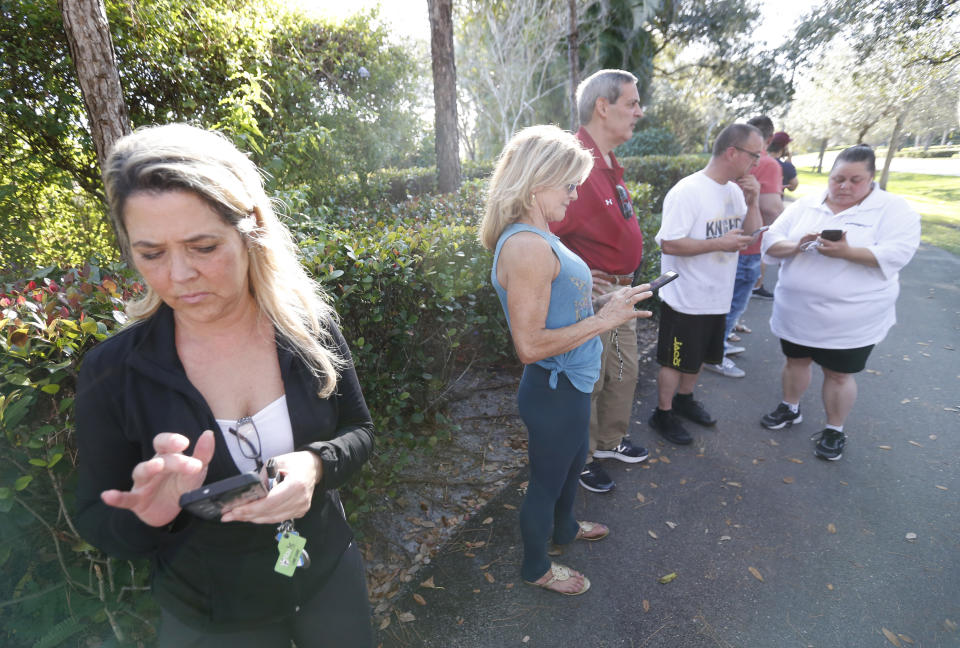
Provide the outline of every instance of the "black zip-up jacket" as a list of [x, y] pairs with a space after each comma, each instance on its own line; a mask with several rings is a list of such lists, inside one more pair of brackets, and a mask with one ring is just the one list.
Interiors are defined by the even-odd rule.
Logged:
[[[131, 512], [104, 505], [99, 494], [106, 489], [130, 490], [134, 465], [155, 455], [151, 441], [159, 432], [176, 432], [191, 439], [190, 453], [203, 430], [215, 430], [218, 442], [204, 482], [209, 483], [240, 473], [221, 437], [213, 414], [199, 391], [188, 380], [175, 348], [173, 312], [164, 305], [155, 315], [116, 334], [85, 354], [75, 401], [79, 467], [77, 527], [85, 539], [111, 556], [122, 558], [148, 557], [152, 563], [152, 587], [159, 604], [185, 623], [202, 630], [236, 630], [258, 626], [291, 615], [323, 585], [352, 539], [336, 489], [358, 471], [374, 450], [374, 428], [352, 362], [342, 370], [335, 395], [323, 400], [317, 394], [317, 380], [280, 336], [276, 343], [296, 449], [317, 452], [323, 463], [322, 483], [317, 485], [309, 513], [295, 521], [297, 530], [304, 538], [313, 564], [290, 578], [273, 572], [277, 557], [276, 525], [208, 522], [183, 511], [170, 526], [161, 529], [143, 523]], [[332, 325], [332, 333], [343, 357], [351, 358], [342, 333]]]

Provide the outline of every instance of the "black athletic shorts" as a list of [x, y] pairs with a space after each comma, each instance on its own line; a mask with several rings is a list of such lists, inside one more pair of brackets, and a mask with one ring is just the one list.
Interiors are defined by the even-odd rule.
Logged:
[[810, 358], [820, 366], [838, 373], [854, 374], [862, 371], [871, 352], [875, 345], [849, 349], [825, 349], [800, 345], [781, 339], [781, 349], [786, 357], [798, 359], [803, 358]]
[[718, 364], [722, 362], [724, 353], [724, 337], [726, 314], [693, 315], [677, 312], [665, 302], [661, 302], [659, 327], [657, 361], [660, 365], [678, 370], [683, 373], [694, 374], [699, 372], [703, 363]]

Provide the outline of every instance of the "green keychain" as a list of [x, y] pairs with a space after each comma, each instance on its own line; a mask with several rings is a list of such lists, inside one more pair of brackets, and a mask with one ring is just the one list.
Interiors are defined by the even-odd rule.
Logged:
[[304, 552], [304, 548], [306, 544], [306, 539], [302, 537], [295, 532], [282, 532], [278, 534], [278, 546], [279, 556], [274, 569], [276, 572], [291, 578], [301, 561], [301, 556]]

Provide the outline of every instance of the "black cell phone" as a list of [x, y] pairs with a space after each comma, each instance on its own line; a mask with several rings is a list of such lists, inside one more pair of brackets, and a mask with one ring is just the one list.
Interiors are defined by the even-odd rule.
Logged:
[[679, 274], [674, 271], [668, 271], [650, 282], [650, 291], [656, 291], [668, 283], [678, 278]]
[[246, 472], [238, 475], [206, 485], [182, 495], [179, 501], [180, 507], [189, 511], [199, 517], [209, 520], [219, 520], [225, 506], [229, 504], [238, 504], [259, 499], [266, 496], [267, 492], [257, 472]]
[[751, 237], [755, 237], [764, 232], [768, 230], [770, 226], [763, 226], [753, 231], [750, 235]]
[[820, 235], [820, 238], [830, 241], [840, 241], [843, 235], [843, 230], [835, 229], [829, 229], [827, 230], [823, 230]]

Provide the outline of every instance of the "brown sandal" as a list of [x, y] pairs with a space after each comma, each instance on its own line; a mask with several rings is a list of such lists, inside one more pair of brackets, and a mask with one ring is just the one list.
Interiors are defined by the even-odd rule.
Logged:
[[[608, 536], [610, 532], [609, 528], [605, 524], [586, 521], [578, 521], [579, 528], [574, 540], [583, 540], [592, 542], [600, 540]], [[563, 552], [563, 545], [552, 544], [550, 549], [547, 551], [548, 555], [553, 556], [561, 555]], [[593, 533], [597, 529], [597, 533], [593, 535], [588, 535]]]
[[571, 596], [575, 596], [585, 593], [591, 586], [589, 579], [581, 574], [583, 578], [583, 587], [578, 591], [566, 592], [549, 587], [556, 583], [564, 583], [572, 579], [576, 573], [568, 567], [551, 561], [551, 565], [549, 573], [550, 577], [546, 582], [542, 583], [534, 581], [523, 581], [527, 584], [561, 594]]

